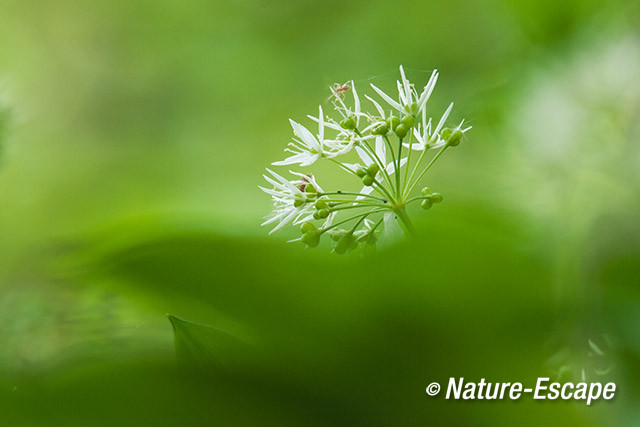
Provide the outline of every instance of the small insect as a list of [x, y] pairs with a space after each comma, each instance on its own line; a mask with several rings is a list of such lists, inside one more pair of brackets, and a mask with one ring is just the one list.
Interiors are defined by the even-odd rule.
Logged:
[[338, 83], [334, 83], [331, 87], [332, 94], [330, 98], [335, 97], [342, 97], [345, 93], [351, 89], [351, 86], [347, 82], [343, 84]]
[[302, 192], [304, 192], [307, 184], [310, 183], [309, 179], [307, 178], [311, 178], [312, 175], [308, 173], [305, 175], [308, 177], [302, 177], [301, 179], [302, 183], [298, 186], [298, 190]]

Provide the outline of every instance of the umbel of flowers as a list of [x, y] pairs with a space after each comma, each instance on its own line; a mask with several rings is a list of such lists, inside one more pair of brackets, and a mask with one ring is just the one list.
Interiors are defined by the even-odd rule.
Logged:
[[[262, 225], [274, 225], [272, 233], [288, 225], [300, 227], [301, 236], [293, 241], [301, 241], [309, 247], [316, 247], [326, 234], [333, 242], [333, 252], [343, 254], [359, 247], [366, 251], [375, 248], [379, 232], [389, 221], [396, 220], [408, 236], [414, 232], [414, 227], [406, 211], [408, 204], [419, 202], [425, 210], [442, 201], [442, 195], [427, 188], [416, 189], [426, 173], [448, 148], [458, 146], [470, 127], [463, 128], [464, 120], [454, 128], [445, 126], [453, 106], [452, 102], [436, 123], [429, 115], [427, 105], [438, 78], [438, 72], [434, 70], [420, 94], [407, 79], [400, 65], [401, 80], [397, 82], [397, 96], [393, 97], [371, 84], [373, 90], [379, 99], [364, 95], [373, 110], [365, 111], [353, 81], [331, 87], [331, 102], [335, 111], [333, 117], [325, 114], [321, 105], [318, 109], [318, 116], [307, 116], [318, 126], [315, 133], [296, 121], [290, 120], [295, 135], [285, 151], [291, 155], [281, 161], [273, 162], [274, 167], [297, 165], [304, 169], [319, 161], [331, 162], [350, 179], [361, 181], [362, 189], [358, 192], [323, 189], [312, 173], [290, 171], [292, 178], [286, 178], [270, 169], [264, 177], [271, 186], [259, 187], [272, 197], [274, 208]], [[358, 163], [349, 163], [343, 160], [353, 151], [357, 154]], [[347, 102], [345, 98], [352, 98], [352, 102]]]

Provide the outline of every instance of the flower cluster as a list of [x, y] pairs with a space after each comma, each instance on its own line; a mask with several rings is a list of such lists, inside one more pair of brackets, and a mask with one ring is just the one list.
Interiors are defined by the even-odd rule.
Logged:
[[[297, 165], [306, 167], [322, 160], [334, 163], [338, 169], [361, 181], [362, 187], [360, 191], [323, 190], [312, 173], [290, 172], [294, 178], [288, 179], [269, 169], [264, 178], [272, 187], [259, 187], [273, 198], [274, 209], [262, 225], [275, 224], [272, 233], [288, 225], [300, 226], [301, 237], [293, 240], [303, 242], [309, 247], [316, 247], [325, 233], [332, 238], [334, 253], [341, 254], [360, 248], [366, 251], [375, 248], [378, 234], [386, 220], [395, 219], [408, 235], [415, 230], [406, 211], [407, 205], [419, 201], [425, 210], [442, 201], [442, 196], [425, 187], [418, 195], [413, 195], [416, 187], [426, 173], [447, 148], [458, 146], [464, 135], [471, 127], [463, 127], [464, 121], [454, 127], [444, 127], [454, 104], [449, 106], [435, 125], [427, 112], [427, 104], [439, 76], [435, 70], [420, 94], [406, 77], [404, 70], [400, 65], [401, 80], [397, 82], [398, 94], [396, 100], [371, 83], [371, 87], [381, 102], [365, 94], [375, 111], [371, 113], [363, 111], [361, 101], [353, 81], [342, 85], [336, 84], [331, 87], [331, 102], [336, 113], [335, 117], [325, 116], [321, 105], [318, 110], [318, 116], [308, 116], [317, 126], [316, 134], [296, 121], [290, 120], [295, 137], [286, 150], [291, 155], [282, 161], [274, 162], [274, 166]], [[356, 163], [347, 162], [347, 155], [356, 158]], [[349, 92], [354, 101], [345, 102]], [[430, 150], [436, 153], [426, 162]]]

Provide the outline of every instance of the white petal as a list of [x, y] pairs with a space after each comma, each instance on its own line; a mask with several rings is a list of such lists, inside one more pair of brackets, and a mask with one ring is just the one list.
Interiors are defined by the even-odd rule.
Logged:
[[353, 94], [354, 100], [354, 106], [356, 118], [356, 124], [358, 124], [359, 118], [361, 111], [360, 100], [355, 88], [355, 85], [352, 79], [351, 84], [351, 89]]
[[370, 84], [371, 87], [392, 107], [401, 112], [405, 112], [402, 106], [391, 98], [385, 93], [374, 85]]
[[301, 163], [300, 162], [300, 166], [304, 167], [312, 164], [320, 158], [320, 154], [317, 154], [317, 153], [308, 157], [308, 159], [307, 159]]
[[382, 137], [378, 136], [377, 138], [376, 136], [375, 149], [376, 154], [383, 165], [386, 163], [386, 153], [385, 142], [384, 142]]
[[425, 105], [429, 98], [435, 87], [439, 74], [435, 69], [432, 74], [419, 99], [418, 103], [418, 107], [421, 108]]
[[[324, 126], [331, 129], [342, 132], [345, 130], [337, 124], [332, 122], [328, 122], [324, 121]], [[318, 118], [314, 116], [308, 115], [307, 117], [316, 122], [316, 123], [320, 123]]]
[[374, 106], [378, 111], [381, 117], [384, 117], [385, 115], [383, 108], [381, 107], [379, 103], [378, 103], [367, 95], [364, 96], [368, 99], [368, 100], [374, 104]]
[[438, 124], [434, 130], [433, 135], [437, 135], [440, 131], [444, 125], [452, 109], [454, 104], [453, 105], [453, 101], [449, 106], [447, 110], [446, 110]]
[[293, 210], [292, 212], [287, 215], [284, 219], [282, 219], [280, 223], [269, 232], [269, 234], [272, 234], [282, 228], [286, 225], [298, 214], [298, 210]]
[[[390, 162], [385, 169], [389, 175], [395, 173], [395, 164], [394, 162]], [[401, 168], [406, 164], [407, 160], [407, 158], [403, 158], [400, 162], [400, 166]]]
[[402, 83], [405, 93], [405, 100], [406, 98], [405, 104], [410, 104], [411, 96], [411, 88], [409, 80], [407, 79], [402, 65], [400, 65], [400, 71], [402, 79]]
[[281, 181], [283, 185], [285, 185], [292, 193], [297, 194], [302, 194], [298, 188], [292, 184], [287, 180], [278, 174], [271, 170], [267, 168], [265, 169], [270, 172], [275, 178]]
[[372, 165], [373, 161], [369, 155], [361, 148], [359, 147], [355, 147], [356, 151], [361, 159], [365, 164], [367, 166]]
[[321, 148], [315, 137], [313, 135], [307, 128], [296, 122], [290, 119], [290, 122], [295, 134], [309, 147], [314, 149], [321, 152]]
[[310, 164], [316, 159], [313, 157], [318, 155], [312, 155], [309, 153], [303, 152], [305, 153], [300, 153], [293, 156], [287, 158], [281, 161], [273, 162], [272, 165], [279, 166], [294, 164], [299, 163], [303, 166], [303, 163], [308, 162], [310, 159], [314, 159]]
[[[359, 193], [363, 195], [361, 196], [357, 196], [355, 200], [361, 200], [365, 198], [364, 194], [365, 195], [366, 195], [370, 194], [373, 190], [373, 186], [364, 186]], [[358, 203], [354, 203], [354, 205], [356, 204]]]

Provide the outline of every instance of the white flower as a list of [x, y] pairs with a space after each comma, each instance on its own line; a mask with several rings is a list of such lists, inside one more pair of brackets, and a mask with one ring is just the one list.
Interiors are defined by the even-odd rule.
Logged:
[[[440, 148], [446, 144], [446, 140], [442, 137], [441, 132], [445, 123], [448, 118], [453, 107], [453, 103], [452, 102], [443, 114], [435, 129], [432, 130], [432, 120], [430, 117], [427, 122], [426, 114], [426, 110], [422, 110], [422, 123], [420, 123], [413, 129], [413, 135], [416, 141], [414, 144], [403, 143], [404, 147], [410, 148], [415, 151], [421, 151], [428, 149]], [[470, 130], [472, 126], [467, 127], [463, 129], [464, 120], [452, 131], [460, 130], [463, 134]]]
[[324, 135], [324, 127], [323, 122], [319, 123], [318, 139], [304, 126], [291, 119], [289, 119], [295, 135], [300, 139], [293, 138], [294, 142], [289, 144], [289, 148], [285, 149], [295, 155], [281, 161], [271, 163], [278, 166], [294, 164], [298, 163], [302, 166], [308, 166], [312, 164], [323, 155], [323, 150], [322, 143]]
[[[400, 69], [402, 82], [397, 81], [398, 97], [398, 101], [396, 101], [380, 89], [374, 85], [370, 84], [373, 89], [380, 95], [383, 100], [402, 115], [418, 114], [425, 106], [434, 88], [438, 78], [438, 71], [434, 70], [427, 84], [419, 96], [413, 85], [406, 77], [401, 64]], [[371, 98], [367, 97], [374, 105], [379, 112], [384, 116], [382, 108], [374, 101]]]
[[[273, 162], [272, 164], [278, 166], [294, 164], [298, 164], [301, 166], [309, 166], [322, 157], [331, 158], [348, 153], [352, 149], [354, 144], [359, 138], [347, 132], [334, 122], [325, 120], [323, 113], [322, 106], [319, 106], [319, 112], [318, 117], [308, 116], [318, 124], [318, 134], [315, 135], [304, 126], [290, 119], [290, 123], [297, 138], [293, 138], [293, 141], [285, 151], [293, 153], [293, 155], [282, 161]], [[333, 139], [325, 138], [326, 128], [340, 132], [337, 137]]]
[[265, 225], [277, 222], [277, 225], [271, 230], [270, 234], [280, 229], [290, 223], [297, 224], [303, 221], [308, 215], [314, 211], [312, 203], [307, 203], [310, 199], [310, 193], [305, 191], [305, 186], [310, 183], [318, 193], [323, 191], [317, 183], [313, 176], [294, 172], [289, 172], [300, 178], [295, 180], [290, 181], [269, 169], [266, 170], [274, 177], [263, 175], [266, 181], [273, 185], [273, 189], [266, 188], [261, 186], [258, 187], [266, 193], [271, 195], [274, 206], [273, 210], [266, 220], [260, 225]]

